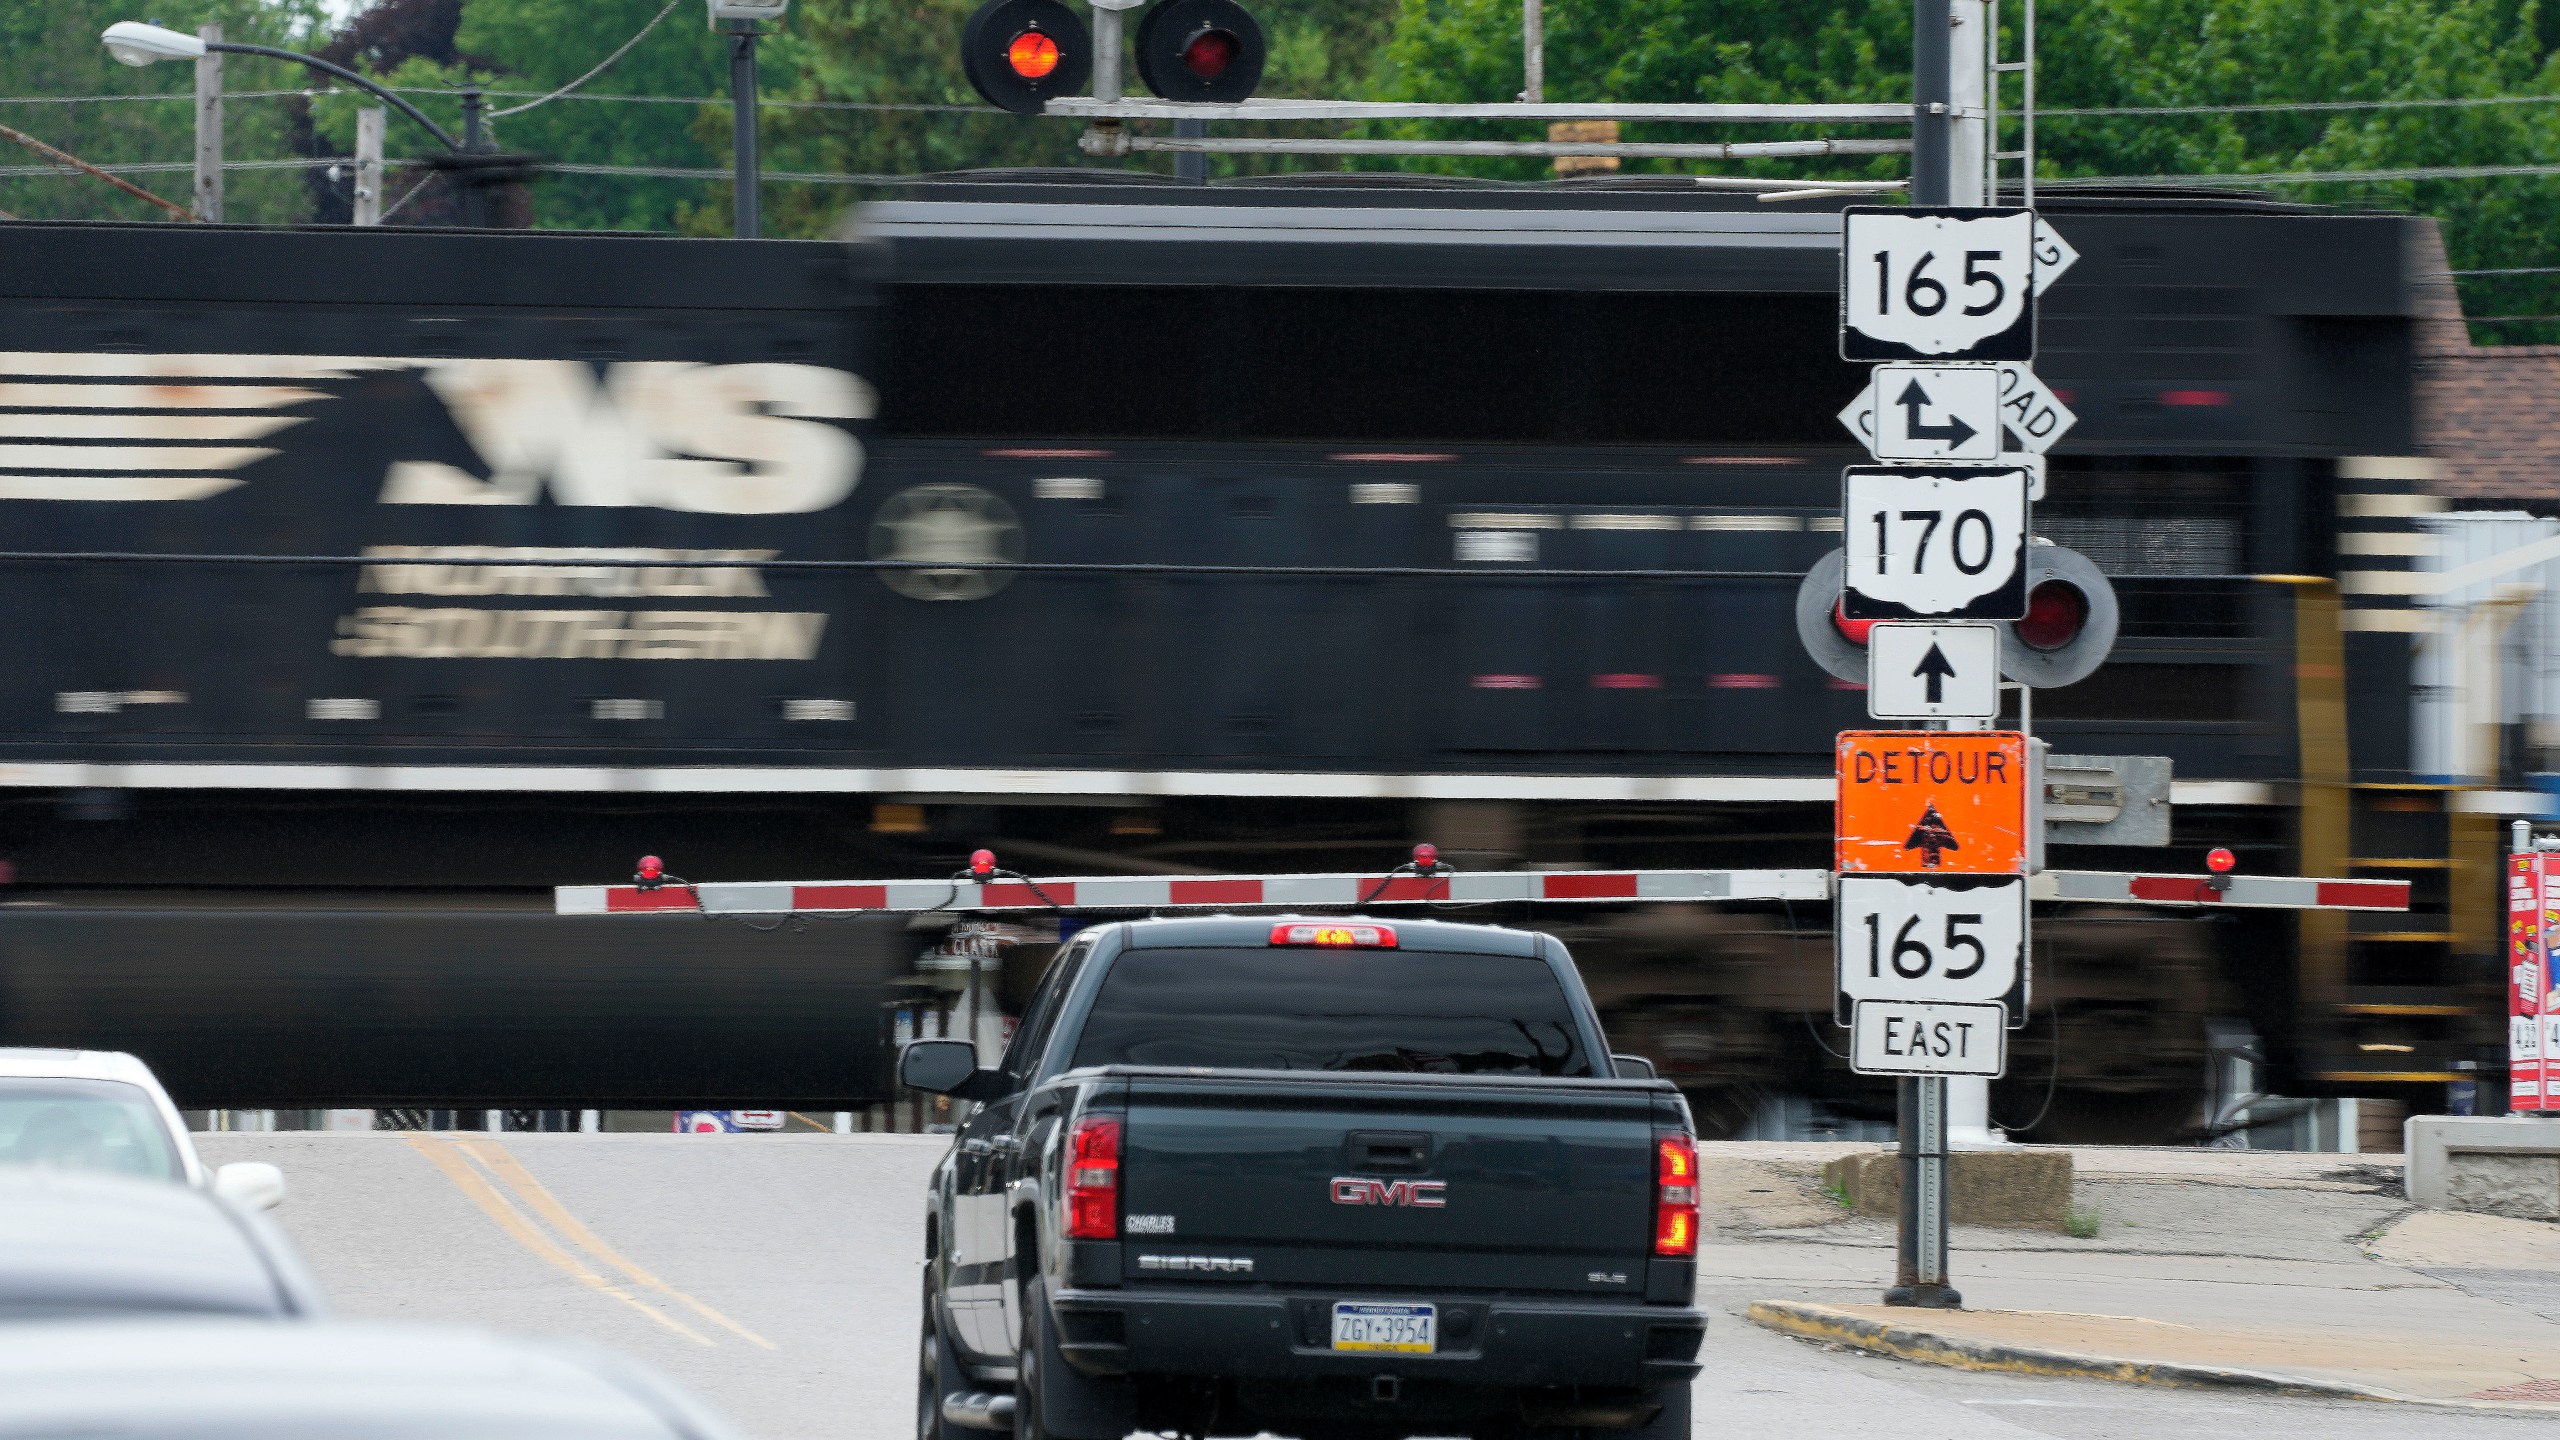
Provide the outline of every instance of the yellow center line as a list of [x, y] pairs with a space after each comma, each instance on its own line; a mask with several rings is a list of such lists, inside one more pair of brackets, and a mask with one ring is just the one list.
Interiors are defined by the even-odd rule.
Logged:
[[569, 1241], [641, 1287], [658, 1292], [694, 1310], [698, 1315], [765, 1349], [779, 1348], [772, 1342], [642, 1268], [618, 1252], [579, 1220], [498, 1141], [463, 1141], [457, 1147], [485, 1166]]
[[432, 1164], [507, 1234], [530, 1252], [588, 1286], [625, 1303], [647, 1317], [704, 1346], [717, 1348], [715, 1341], [654, 1308], [599, 1275], [565, 1251], [534, 1227], [471, 1165], [451, 1142], [430, 1135], [410, 1134], [406, 1142]]

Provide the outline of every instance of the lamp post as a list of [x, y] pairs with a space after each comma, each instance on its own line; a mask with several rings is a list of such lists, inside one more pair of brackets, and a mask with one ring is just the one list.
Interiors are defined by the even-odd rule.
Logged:
[[525, 162], [519, 157], [498, 155], [489, 143], [482, 125], [483, 97], [476, 85], [462, 91], [466, 119], [464, 137], [456, 138], [409, 101], [351, 69], [314, 55], [260, 45], [223, 41], [207, 35], [192, 35], [143, 22], [124, 21], [109, 25], [100, 38], [115, 59], [135, 68], [166, 60], [200, 61], [213, 52], [252, 55], [292, 62], [324, 73], [369, 93], [417, 123], [446, 149], [452, 168], [465, 183], [466, 222], [481, 229], [487, 226], [486, 186], [521, 172]]
[[460, 153], [465, 146], [411, 103], [355, 71], [316, 56], [259, 45], [208, 39], [141, 22], [124, 21], [110, 25], [100, 37], [113, 57], [126, 65], [140, 67], [164, 60], [199, 60], [210, 52], [248, 54], [289, 61], [319, 70], [367, 91], [417, 122], [449, 150]]
[[710, 28], [729, 39], [733, 112], [734, 235], [739, 238], [760, 238], [760, 179], [758, 102], [757, 41], [765, 21], [779, 21], [786, 13], [789, 0], [708, 0]]

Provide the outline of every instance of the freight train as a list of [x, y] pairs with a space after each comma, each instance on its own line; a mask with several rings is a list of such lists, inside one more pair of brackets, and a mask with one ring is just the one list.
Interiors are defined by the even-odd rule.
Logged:
[[[11, 618], [0, 684], [0, 1040], [154, 1041], [190, 1103], [853, 1103], [879, 1094], [876, 1037], [905, 935], [880, 923], [745, 940], [660, 921], [533, 919], [551, 884], [617, 879], [646, 850], [694, 880], [945, 873], [979, 843], [1051, 873], [1331, 870], [1384, 865], [1422, 838], [1471, 866], [1825, 864], [1831, 735], [1866, 724], [1862, 695], [1814, 666], [1792, 629], [1797, 576], [1837, 543], [1838, 469], [1858, 455], [1837, 414], [1864, 377], [1836, 357], [1837, 202], [1751, 203], [1657, 179], [1521, 186], [1373, 175], [1201, 186], [1026, 174], [941, 181], [865, 209], [830, 243], [378, 230], [0, 224], [0, 605]], [[2455, 1060], [2495, 1054], [2489, 823], [2409, 780], [2407, 627], [2337, 589], [2341, 536], [2410, 524], [2415, 220], [2197, 193], [2046, 193], [2042, 210], [2083, 257], [2043, 298], [2038, 372], [2080, 419], [2053, 457], [2037, 530], [2098, 560], [2124, 607], [2114, 660], [2084, 683], [2032, 695], [2032, 728], [2064, 752], [2169, 755], [2177, 778], [2171, 848], [2062, 852], [2083, 868], [2186, 868], [2217, 843], [2265, 873], [2387, 873], [2420, 881], [2410, 918], [2058, 912], [2039, 924], [2037, 1004], [1993, 1113], [2044, 1140], [2191, 1137], [2217, 1034], [2250, 1033], [2269, 1089], [2418, 1098]], [[1500, 916], [1564, 932], [1623, 1036], [1681, 1078], [1710, 1129], [1751, 1132], [1781, 1099], [1856, 1117], [1885, 1099], [1829, 1052], [1827, 915], [1783, 907], [1680, 914], [1633, 908]], [[308, 1071], [260, 1069], [220, 1016], [276, 1015], [268, 1037], [400, 1034]], [[823, 976], [827, 944], [868, 958]]]

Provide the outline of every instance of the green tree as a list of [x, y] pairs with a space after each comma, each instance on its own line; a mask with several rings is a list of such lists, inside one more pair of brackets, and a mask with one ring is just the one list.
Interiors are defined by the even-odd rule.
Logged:
[[[2039, 5], [2040, 110], [2560, 96], [2549, 23], [2531, 0], [2061, 0]], [[1549, 97], [1652, 102], [1895, 101], [1909, 96], [1908, 0], [1841, 0], [1815, 7], [1764, 0], [1574, 0], [1547, 10]], [[2056, 180], [2560, 163], [2560, 102], [2446, 107], [2044, 118], [2037, 131], [2039, 176]], [[2397, 208], [2439, 216], [2457, 269], [2560, 263], [2549, 237], [2560, 233], [2560, 178], [2507, 177], [2286, 186], [2260, 192], [2300, 200]], [[1502, 99], [1520, 89], [1519, 0], [1403, 0], [1376, 89], [1384, 97], [1442, 101]], [[1859, 178], [1902, 173], [1900, 156], [1878, 160], [1698, 165], [1630, 160], [1629, 170]], [[2466, 287], [2472, 313], [2560, 313], [2560, 284], [2522, 277]], [[1628, 139], [1783, 139], [1792, 127], [1628, 127]], [[1433, 162], [1436, 169], [1528, 179], [1546, 172], [1536, 161]]]
[[[467, 83], [521, 94], [491, 98], [490, 135], [505, 149], [535, 153], [563, 163], [701, 169], [727, 165], [726, 44], [706, 29], [701, 5], [682, 0], [604, 72], [573, 93], [515, 114], [505, 113], [580, 77], [649, 25], [666, 0], [468, 0], [461, 9], [453, 62], [410, 57], [379, 78], [398, 87], [448, 129], [460, 134], [464, 111], [454, 92]], [[673, 230], [717, 203], [720, 230], [726, 229], [726, 188], [698, 180], [551, 173], [531, 186], [533, 223], [544, 228]], [[343, 94], [322, 102], [314, 119], [334, 150], [351, 151], [355, 108], [371, 101]], [[428, 153], [434, 143], [394, 116], [387, 152], [395, 156]], [[716, 118], [721, 133], [716, 151], [704, 139], [707, 118]], [[776, 79], [768, 45], [767, 86]], [[669, 102], [686, 100], [717, 101], [717, 106]]]
[[[0, 122], [97, 164], [171, 163], [191, 167], [194, 151], [193, 78], [188, 64], [166, 63], [138, 69], [115, 63], [98, 40], [106, 25], [145, 14], [129, 0], [56, 0], [0, 6], [0, 97]], [[230, 40], [304, 48], [320, 37], [323, 16], [314, 0], [155, 0], [147, 11], [156, 22], [191, 33], [202, 23], [220, 22]], [[29, 219], [165, 219], [167, 214], [89, 177], [48, 175], [0, 177], [0, 210]], [[297, 158], [292, 143], [299, 124], [297, 97], [242, 97], [225, 103], [225, 159], [236, 162]], [[226, 220], [284, 225], [309, 218], [311, 191], [299, 170], [231, 171], [226, 176]], [[297, 65], [233, 55], [224, 62], [227, 91], [302, 90], [310, 74]], [[192, 174], [184, 169], [126, 177], [181, 205], [192, 203]], [[0, 165], [41, 163], [15, 145], [0, 145]], [[25, 103], [31, 97], [118, 96], [72, 103]]]

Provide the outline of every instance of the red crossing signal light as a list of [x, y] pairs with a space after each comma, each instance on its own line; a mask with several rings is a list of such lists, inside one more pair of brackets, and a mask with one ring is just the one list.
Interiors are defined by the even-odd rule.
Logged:
[[1151, 92], [1168, 100], [1225, 103], [1242, 102], [1258, 87], [1268, 55], [1267, 40], [1257, 20], [1236, 0], [1161, 0], [1140, 20], [1133, 47], [1139, 77]]
[[963, 37], [963, 69], [975, 89], [992, 104], [1019, 114], [1038, 114], [1048, 100], [1082, 92], [1091, 74], [1092, 40], [1084, 21], [1061, 0], [985, 0], [967, 22]]

